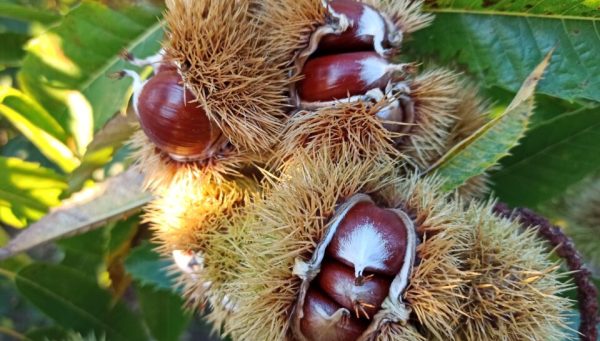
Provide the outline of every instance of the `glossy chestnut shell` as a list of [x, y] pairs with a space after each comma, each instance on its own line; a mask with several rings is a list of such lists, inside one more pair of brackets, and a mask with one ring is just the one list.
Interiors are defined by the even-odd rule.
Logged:
[[367, 327], [368, 323], [362, 320], [353, 317], [332, 300], [326, 296], [319, 290], [315, 288], [311, 288], [307, 292], [303, 311], [304, 315], [300, 325], [300, 329], [305, 337], [312, 341], [352, 341], [357, 339]]
[[406, 251], [407, 235], [406, 227], [401, 219], [392, 211], [380, 208], [370, 202], [361, 202], [351, 208], [340, 223], [337, 230], [326, 251], [327, 255], [353, 268], [360, 276], [361, 270], [367, 271], [388, 276], [395, 276], [400, 270], [403, 264]]
[[322, 264], [321, 270], [317, 279], [319, 286], [337, 303], [351, 311], [357, 317], [371, 318], [379, 309], [386, 296], [387, 296], [392, 279], [382, 276], [370, 275], [359, 283], [356, 282], [353, 269], [341, 263], [334, 261], [330, 261]]
[[304, 66], [302, 73], [304, 77], [297, 85], [298, 95], [302, 101], [309, 102], [329, 101], [347, 98], [348, 96], [361, 95], [374, 88], [384, 89], [393, 76], [391, 70], [392, 64], [375, 52], [353, 52], [347, 53], [323, 56], [308, 60]]
[[366, 4], [353, 0], [335, 0], [328, 3], [336, 13], [344, 15], [354, 23], [347, 30], [339, 34], [330, 34], [326, 35], [321, 39], [318, 49], [319, 53], [336, 53], [356, 51], [370, 51], [374, 49], [374, 44], [384, 44], [388, 33], [386, 22], [382, 15], [374, 8]]
[[201, 159], [209, 153], [209, 149], [221, 134], [211, 123], [203, 109], [193, 102], [195, 98], [191, 91], [184, 88], [181, 76], [175, 69], [167, 66], [163, 68], [147, 81], [142, 88], [137, 100], [137, 111], [142, 128], [148, 137], [158, 148], [167, 153], [174, 159], [184, 161], [188, 160]]

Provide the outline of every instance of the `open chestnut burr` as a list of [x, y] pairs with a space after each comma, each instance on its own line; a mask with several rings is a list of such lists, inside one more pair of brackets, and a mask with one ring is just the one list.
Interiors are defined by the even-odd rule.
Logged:
[[412, 221], [405, 213], [397, 209], [385, 209], [377, 207], [368, 196], [359, 194], [354, 196], [339, 208], [321, 247], [327, 245], [318, 276], [309, 286], [304, 302], [300, 301], [297, 309], [303, 308], [299, 324], [301, 336], [308, 340], [355, 340], [364, 333], [375, 314], [381, 309], [381, 305], [390, 292], [394, 295], [401, 295], [407, 284], [415, 257], [416, 235]]

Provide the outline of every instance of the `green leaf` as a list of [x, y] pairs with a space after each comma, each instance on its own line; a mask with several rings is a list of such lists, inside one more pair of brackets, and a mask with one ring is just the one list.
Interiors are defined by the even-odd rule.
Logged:
[[60, 19], [60, 15], [44, 9], [32, 7], [24, 6], [17, 4], [10, 3], [4, 2], [0, 2], [0, 17], [3, 17], [21, 20], [31, 22], [37, 22], [45, 24], [50, 24]]
[[111, 294], [98, 287], [94, 281], [77, 271], [63, 266], [39, 263], [35, 263], [21, 270], [15, 278], [15, 284], [20, 293], [35, 305], [43, 312], [62, 326], [82, 333], [86, 333], [92, 330], [98, 335], [106, 334], [108, 340], [148, 340], [138, 319], [120, 302], [111, 307]]
[[[21, 254], [2, 261], [0, 261], [0, 269], [9, 270], [7, 271], [13, 272], [18, 270], [31, 263], [31, 258], [26, 254]], [[0, 229], [0, 246], [6, 245], [10, 239], [7, 233], [2, 229]], [[0, 315], [2, 312], [0, 308]]]
[[450, 191], [455, 189], [463, 184], [469, 179], [483, 173], [497, 163], [500, 159], [508, 154], [510, 149], [514, 147], [525, 133], [533, 109], [535, 88], [550, 60], [551, 52], [546, 57], [527, 78], [511, 103], [504, 112], [491, 120], [470, 136], [453, 147], [432, 166], [429, 171], [434, 171], [445, 180], [444, 189]]
[[501, 199], [514, 206], [523, 206], [534, 207], [563, 193], [568, 187], [577, 183], [590, 174], [600, 170], [600, 108], [582, 110], [571, 113], [567, 113], [545, 122], [532, 129], [518, 147], [513, 150], [512, 156], [503, 160], [501, 169], [493, 175], [494, 190]]
[[516, 91], [529, 72], [543, 57], [546, 51], [556, 47], [552, 62], [548, 69], [545, 78], [538, 87], [538, 92], [571, 101], [580, 100], [600, 101], [600, 57], [600, 36], [597, 28], [600, 23], [600, 19], [586, 18], [536, 16], [524, 13], [523, 14], [472, 12], [465, 10], [449, 9], [447, 10], [435, 10], [436, 19], [431, 26], [416, 33], [409, 45], [412, 56], [419, 59], [430, 58], [439, 63], [448, 64], [456, 64], [466, 70], [487, 86], [497, 86]]
[[600, 12], [598, 9], [600, 5], [600, 1], [596, 0], [565, 0], [561, 1], [553, 0], [449, 0], [428, 0], [426, 3], [429, 9], [448, 8], [472, 10], [511, 12], [526, 14], [555, 15], [569, 15], [591, 17], [600, 17]]
[[60, 248], [64, 251], [65, 255], [60, 264], [77, 270], [95, 280], [99, 280], [101, 275], [106, 269], [106, 261], [110, 236], [110, 228], [102, 228], [97, 230], [93, 230], [83, 234], [62, 240], [57, 243]]
[[16, 158], [10, 158], [0, 157], [0, 198], [0, 220], [11, 226], [18, 227], [24, 227], [29, 221], [33, 221], [39, 219], [47, 212], [48, 208], [59, 203], [58, 197], [67, 186], [63, 178], [50, 169], [40, 167], [38, 164], [26, 162]]
[[190, 321], [190, 315], [183, 311], [183, 299], [178, 295], [170, 291], [157, 289], [151, 286], [136, 285], [136, 292], [140, 305], [144, 320], [149, 328], [153, 337], [159, 341], [163, 341], [180, 340], [181, 335]]
[[21, 60], [25, 54], [23, 47], [30, 37], [29, 35], [10, 32], [2, 32], [0, 35], [0, 41], [2, 41], [3, 46], [0, 50], [0, 66], [16, 66], [20, 65]]
[[0, 249], [0, 260], [44, 243], [66, 236], [80, 234], [104, 226], [110, 222], [125, 218], [139, 211], [141, 207], [153, 198], [150, 194], [142, 190], [142, 176], [134, 170], [129, 170], [93, 187], [74, 194], [71, 198], [63, 201], [61, 206], [56, 208], [42, 219], [35, 223], [12, 239], [8, 245]]
[[158, 9], [147, 7], [135, 7], [117, 12], [97, 3], [84, 2], [66, 15], [61, 24], [30, 41], [19, 77], [20, 83], [25, 92], [37, 99], [48, 112], [53, 115], [68, 133], [74, 137], [77, 149], [81, 155], [85, 152], [85, 148], [92, 138], [92, 134], [117, 112], [122, 110], [129, 98], [129, 82], [111, 80], [105, 75], [127, 67], [125, 63], [119, 59], [119, 54], [124, 48], [142, 57], [151, 54], [159, 49], [162, 36], [162, 25], [156, 18], [160, 13]]
[[174, 283], [171, 275], [168, 274], [167, 268], [173, 264], [170, 261], [161, 257], [154, 249], [156, 246], [149, 243], [143, 243], [142, 245], [134, 249], [126, 260], [125, 265], [127, 272], [137, 281], [144, 285], [150, 285], [162, 289], [169, 290], [173, 290]]
[[66, 134], [59, 124], [37, 103], [29, 97], [16, 89], [5, 87], [0, 87], [0, 114], [7, 119], [49, 159], [55, 163], [66, 172], [72, 171], [80, 162], [73, 154], [69, 148], [63, 143], [66, 139]]
[[[570, 102], [554, 97], [537, 93], [535, 95], [535, 108], [533, 116], [531, 118], [530, 127], [533, 127], [544, 122], [567, 112], [572, 112], [587, 107], [578, 103]], [[492, 114], [504, 112], [515, 95], [513, 92], [495, 86], [493, 87], [485, 88], [481, 89], [481, 96], [490, 100], [493, 104], [491, 110]]]
[[45, 327], [31, 330], [25, 336], [31, 341], [39, 341], [60, 340], [65, 340], [68, 336], [68, 332], [64, 329], [57, 326], [53, 326], [49, 327]]
[[140, 222], [140, 218], [139, 215], [134, 215], [124, 220], [121, 220], [112, 224], [113, 225], [110, 229], [110, 238], [108, 248], [109, 254], [118, 254], [122, 252], [122, 250], [128, 250], [132, 241], [138, 230]]
[[60, 15], [50, 12], [49, 10], [0, 1], [0, 42], [2, 42], [2, 47], [0, 50], [0, 67], [12, 67], [19, 66], [25, 54], [24, 46], [31, 37], [43, 30], [45, 25], [52, 24], [60, 19]]

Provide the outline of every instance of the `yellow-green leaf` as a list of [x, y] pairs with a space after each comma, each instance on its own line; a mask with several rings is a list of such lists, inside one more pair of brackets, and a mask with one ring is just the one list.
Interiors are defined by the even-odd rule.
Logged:
[[70, 198], [62, 202], [61, 206], [56, 208], [44, 218], [33, 224], [10, 241], [8, 245], [0, 249], [0, 260], [44, 243], [66, 236], [80, 234], [95, 228], [103, 226], [109, 222], [124, 218], [140, 210], [142, 206], [151, 200], [151, 195], [142, 189], [142, 175], [133, 170], [129, 170], [93, 187], [84, 190], [75, 194]]
[[20, 85], [24, 92], [34, 97], [61, 125], [73, 139], [79, 155], [83, 154], [94, 133], [125, 106], [130, 96], [130, 82], [110, 80], [106, 75], [129, 66], [120, 57], [120, 52], [125, 49], [141, 57], [156, 53], [160, 47], [163, 30], [159, 19], [161, 8], [146, 6], [135, 6], [116, 11], [98, 2], [85, 1], [66, 14], [60, 24], [31, 40], [26, 47], [27, 54], [18, 76]]
[[54, 118], [50, 115], [34, 100], [25, 94], [16, 89], [7, 87], [0, 87], [0, 115], [3, 116], [18, 130], [38, 148], [43, 155], [56, 164], [65, 172], [69, 172], [79, 165], [80, 161], [76, 158], [72, 152], [64, 143], [67, 137], [64, 131]]
[[49, 207], [59, 204], [59, 196], [67, 186], [64, 178], [53, 171], [42, 167], [35, 163], [26, 162], [17, 158], [10, 158], [0, 157], [0, 220], [9, 225], [16, 227], [24, 227], [30, 222], [40, 219], [47, 211]]

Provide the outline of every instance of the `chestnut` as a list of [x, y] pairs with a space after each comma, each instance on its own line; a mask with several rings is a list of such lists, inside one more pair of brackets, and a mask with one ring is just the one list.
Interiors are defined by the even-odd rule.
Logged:
[[388, 44], [387, 39], [388, 31], [386, 21], [379, 11], [371, 6], [361, 2], [353, 0], [333, 0], [328, 5], [339, 15], [345, 15], [351, 22], [351, 26], [342, 33], [334, 34], [336, 33], [328, 34], [322, 37], [317, 50], [319, 53], [326, 52], [324, 53], [332, 52], [337, 53], [355, 51], [369, 51], [374, 50], [381, 55], [385, 54], [384, 44]]
[[182, 78], [177, 69], [171, 65], [157, 68], [158, 72], [143, 84], [138, 75], [134, 72], [127, 70], [122, 71], [122, 75], [130, 75], [134, 80], [134, 89], [133, 104], [143, 131], [156, 146], [176, 161], [189, 161], [200, 160], [211, 156], [220, 146], [218, 142], [222, 141], [222, 133], [209, 119], [205, 111], [194, 102], [195, 97], [190, 90], [184, 87]]
[[357, 340], [368, 326], [367, 322], [353, 317], [346, 309], [341, 307], [317, 289], [311, 287], [307, 292], [303, 307], [303, 317], [300, 322], [300, 330], [305, 338], [312, 341], [352, 341]]
[[407, 228], [402, 220], [394, 211], [380, 208], [371, 202], [359, 202], [349, 209], [338, 225], [336, 232], [326, 250], [327, 255], [345, 264], [354, 268], [356, 279], [360, 280], [363, 276], [364, 271], [368, 271], [389, 276], [396, 276], [400, 271], [404, 263], [407, 245]]
[[357, 283], [354, 276], [354, 270], [346, 265], [333, 261], [327, 261], [322, 264], [319, 275], [316, 280], [322, 290], [326, 293], [337, 303], [353, 312], [357, 318], [363, 316], [369, 320], [380, 308], [382, 303], [387, 296], [392, 279], [384, 276], [372, 274], [367, 276]]
[[344, 99], [349, 96], [362, 95], [375, 88], [383, 90], [391, 82], [402, 78], [408, 64], [393, 64], [374, 52], [353, 52], [340, 54], [321, 56], [307, 61], [302, 70], [304, 78], [297, 83], [297, 90], [299, 98], [302, 102], [321, 102]]

